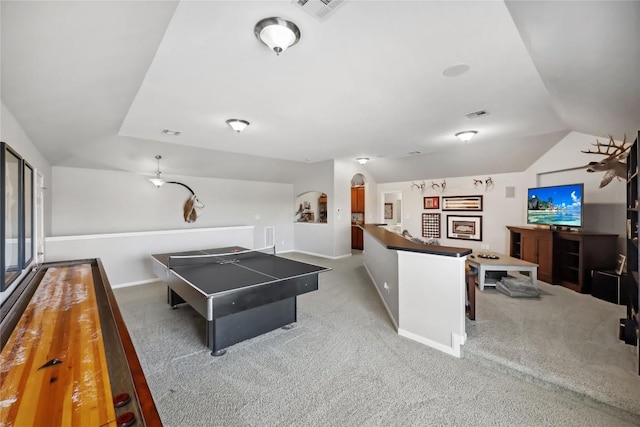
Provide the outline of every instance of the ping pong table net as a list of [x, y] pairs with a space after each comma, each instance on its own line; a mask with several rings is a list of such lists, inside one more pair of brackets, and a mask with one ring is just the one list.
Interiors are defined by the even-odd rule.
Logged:
[[275, 256], [275, 246], [263, 247], [265, 248], [240, 250], [223, 253], [208, 253], [204, 252], [201, 254], [179, 255], [169, 255], [166, 269], [172, 269], [185, 266], [194, 266], [212, 264], [224, 264], [237, 263], [248, 259], [272, 256]]

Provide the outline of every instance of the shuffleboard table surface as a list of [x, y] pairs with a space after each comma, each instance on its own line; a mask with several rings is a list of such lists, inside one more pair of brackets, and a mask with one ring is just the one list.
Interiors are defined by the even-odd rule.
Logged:
[[[93, 426], [110, 425], [116, 418], [113, 402], [103, 338], [90, 263], [63, 267], [49, 268], [0, 354], [0, 424], [8, 426], [58, 426]], [[42, 367], [54, 359], [61, 362]]]

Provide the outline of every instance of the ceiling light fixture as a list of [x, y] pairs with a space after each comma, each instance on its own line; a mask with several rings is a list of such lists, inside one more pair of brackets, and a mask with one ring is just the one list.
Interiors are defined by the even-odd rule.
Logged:
[[259, 40], [266, 45], [278, 55], [298, 42], [300, 38], [300, 30], [295, 24], [282, 18], [274, 17], [263, 19], [257, 23], [254, 29], [254, 33]]
[[160, 163], [160, 159], [163, 157], [160, 155], [156, 155], [155, 158], [156, 159], [158, 164], [157, 169], [155, 172], [157, 177], [153, 178], [149, 178], [149, 179], [156, 187], [160, 187], [167, 182], [165, 180], [161, 178]]
[[239, 119], [230, 119], [225, 122], [238, 134], [241, 132], [250, 124], [248, 121]]
[[454, 135], [463, 141], [466, 142], [467, 142], [475, 135], [479, 132], [476, 131], [462, 131], [464, 132], [459, 132]]
[[363, 158], [358, 158], [356, 159], [359, 163], [363, 165], [367, 163], [369, 160], [369, 158], [361, 157]]

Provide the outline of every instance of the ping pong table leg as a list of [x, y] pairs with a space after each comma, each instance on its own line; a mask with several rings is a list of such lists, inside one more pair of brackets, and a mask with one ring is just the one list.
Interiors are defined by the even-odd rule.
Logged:
[[206, 321], [206, 345], [212, 350], [211, 353], [212, 356], [221, 356], [226, 354], [226, 349], [220, 349], [216, 350], [215, 329], [215, 321]]
[[187, 302], [182, 298], [169, 287], [167, 285], [167, 301], [169, 305], [170, 305], [172, 309], [178, 309], [177, 305], [180, 304]]

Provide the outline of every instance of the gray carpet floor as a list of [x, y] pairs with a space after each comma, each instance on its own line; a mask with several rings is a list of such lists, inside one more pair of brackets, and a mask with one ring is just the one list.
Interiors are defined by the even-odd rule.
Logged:
[[[172, 311], [166, 303], [166, 289], [161, 282], [114, 290], [165, 426], [471, 426], [625, 426], [640, 425], [640, 379], [632, 366], [635, 348], [618, 342], [615, 327], [621, 308], [586, 295], [564, 294], [564, 290], [549, 286], [539, 301], [511, 299], [490, 289], [478, 293], [477, 322], [467, 322], [468, 341], [463, 347], [463, 358], [458, 359], [397, 335], [358, 255], [340, 260], [328, 260], [300, 254], [286, 254], [291, 258], [323, 265], [334, 269], [320, 276], [320, 290], [298, 297], [298, 322], [291, 330], [280, 329], [230, 347], [224, 357], [212, 357], [204, 342], [204, 320], [187, 305]], [[571, 351], [577, 340], [586, 343]], [[626, 399], [621, 405], [615, 402], [621, 397]]]

